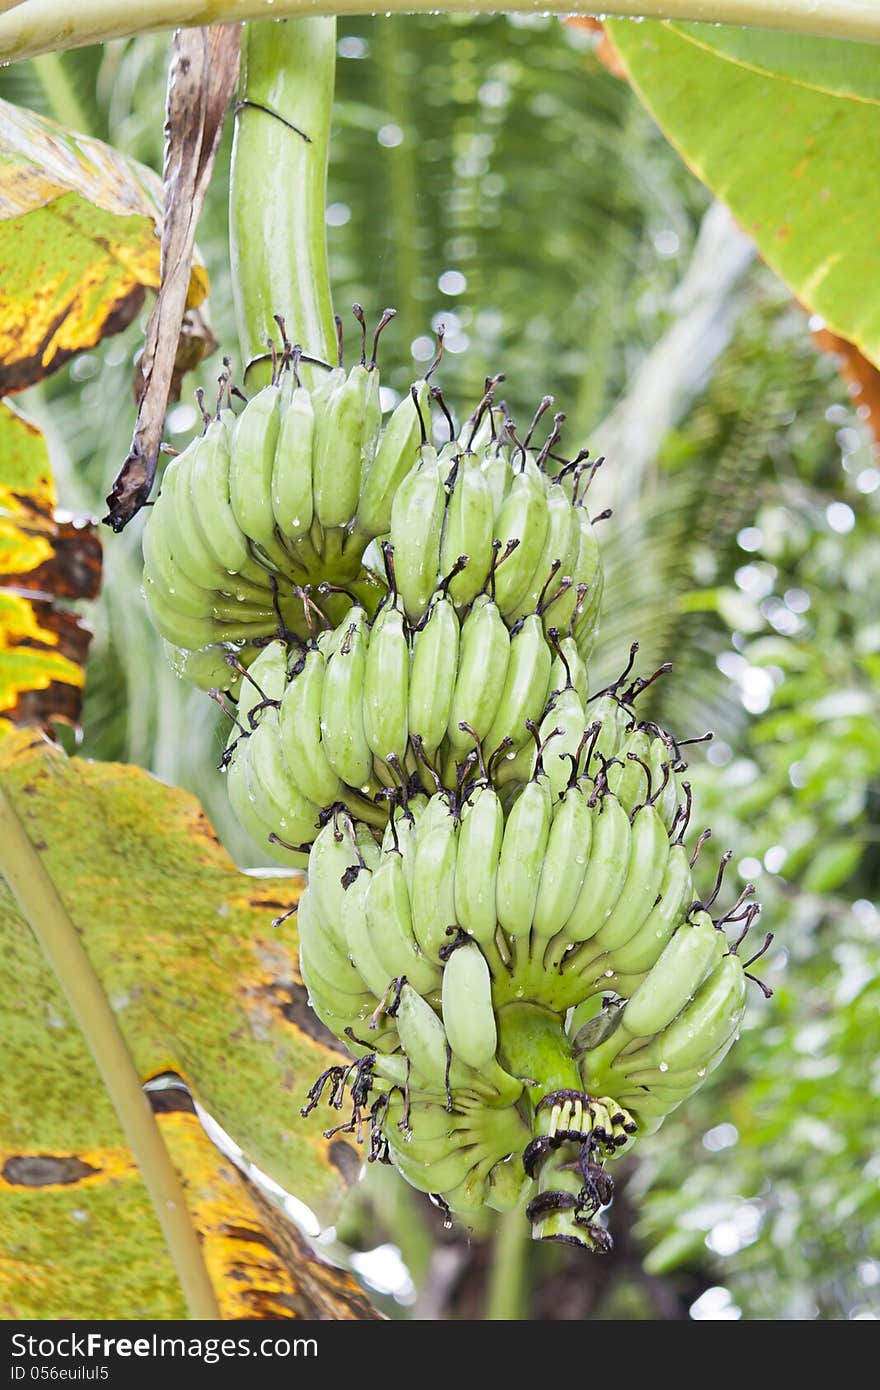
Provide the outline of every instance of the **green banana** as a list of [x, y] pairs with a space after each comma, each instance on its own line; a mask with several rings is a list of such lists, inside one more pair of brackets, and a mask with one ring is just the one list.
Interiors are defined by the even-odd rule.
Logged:
[[[548, 691], [561, 690], [569, 685], [573, 687], [586, 709], [589, 683], [587, 669], [585, 664], [572, 637], [553, 638], [552, 631], [549, 635], [554, 642], [555, 654], [550, 671]], [[590, 714], [590, 723], [596, 719], [595, 714]]]
[[231, 508], [241, 530], [267, 559], [284, 575], [292, 564], [289, 553], [278, 539], [271, 499], [272, 476], [281, 419], [281, 392], [277, 386], [271, 385], [264, 388], [251, 398], [237, 419], [232, 433], [229, 469], [229, 492]]
[[377, 954], [367, 920], [367, 898], [371, 887], [372, 875], [368, 870], [361, 870], [344, 892], [339, 919], [349, 956], [367, 988], [374, 994], [377, 1000], [383, 997], [393, 978]]
[[408, 393], [395, 408], [380, 438], [374, 457], [365, 472], [358, 505], [356, 527], [367, 537], [386, 535], [390, 531], [393, 502], [404, 479], [418, 464], [421, 436], [419, 409], [426, 416], [429, 402], [429, 387], [427, 381], [421, 379], [414, 387], [415, 399]]
[[395, 757], [401, 768], [407, 753], [410, 661], [408, 627], [398, 596], [393, 593], [379, 610], [371, 629], [366, 654], [363, 694], [363, 725], [367, 742], [374, 756], [384, 767], [389, 757]]
[[660, 898], [631, 939], [613, 951], [613, 968], [622, 975], [634, 975], [651, 969], [684, 916], [693, 898], [693, 883], [688, 855], [682, 844], [670, 845], [660, 891]]
[[460, 757], [473, 746], [473, 734], [459, 725], [467, 723], [479, 739], [483, 740], [492, 726], [502, 698], [510, 656], [510, 636], [496, 604], [481, 594], [474, 602], [461, 627], [459, 662], [447, 729], [450, 748]]
[[410, 622], [417, 623], [426, 610], [437, 584], [441, 535], [445, 511], [446, 495], [441, 478], [436, 451], [426, 444], [421, 450], [419, 461], [399, 486], [392, 505], [390, 533], [393, 555], [395, 583]]
[[329, 933], [309, 887], [300, 900], [297, 913], [297, 926], [300, 950], [300, 963], [333, 988], [333, 998], [341, 995], [361, 995], [365, 988], [363, 979], [347, 953], [338, 947]]
[[562, 598], [569, 601], [572, 592], [578, 596], [569, 613], [568, 602], [560, 612], [552, 604], [544, 618], [564, 631], [563, 621], [570, 625], [579, 649], [586, 660], [591, 650], [597, 625], [601, 600], [604, 589], [604, 577], [598, 545], [593, 527], [585, 507], [579, 507], [577, 511], [580, 539], [577, 558], [573, 568], [573, 588]]
[[448, 1041], [454, 1054], [466, 1065], [479, 1071], [494, 1060], [497, 1047], [497, 1032], [491, 992], [491, 978], [488, 966], [477, 944], [473, 942], [456, 948], [446, 963], [442, 979], [442, 1018]]
[[234, 752], [228, 763], [226, 773], [226, 785], [230, 803], [238, 821], [264, 853], [272, 860], [302, 868], [308, 864], [308, 856], [305, 852], [288, 850], [269, 841], [269, 837], [275, 829], [264, 820], [259, 808], [258, 793], [253, 789], [249, 773], [247, 752], [250, 738], [240, 738]]
[[251, 602], [239, 602], [213, 587], [207, 588], [193, 581], [179, 563], [170, 546], [169, 528], [165, 523], [167, 510], [173, 508], [176, 474], [172, 474], [164, 499], [164, 511], [160, 497], [156, 513], [145, 528], [142, 537], [145, 582], [151, 595], [156, 589], [181, 615], [194, 618], [209, 617], [222, 621], [247, 623], [271, 621], [273, 617], [270, 595], [263, 607]]
[[327, 757], [321, 735], [322, 700], [326, 665], [324, 654], [316, 648], [306, 652], [285, 688], [282, 698], [280, 716], [280, 732], [284, 757], [292, 777], [302, 792], [319, 806], [328, 806], [343, 798], [343, 784]]
[[164, 584], [158, 584], [145, 574], [143, 589], [148, 602], [153, 623], [160, 635], [173, 645], [186, 650], [194, 650], [222, 643], [238, 644], [255, 640], [271, 634], [277, 626], [277, 618], [271, 623], [230, 622], [210, 616], [194, 617], [182, 613], [174, 604], [174, 596], [167, 594]]
[[[484, 1199], [487, 1206], [500, 1213], [512, 1212], [522, 1202], [527, 1192], [532, 1189], [532, 1183], [525, 1173], [519, 1155], [515, 1150], [509, 1155], [497, 1161], [490, 1170], [487, 1180], [487, 1188]], [[513, 1147], [521, 1151], [529, 1140], [525, 1135], [523, 1140]]]
[[342, 375], [314, 405], [313, 495], [315, 516], [325, 531], [346, 527], [357, 513], [364, 455], [369, 443], [364, 437], [367, 398], [375, 370], [358, 363], [347, 376]]
[[496, 908], [496, 879], [504, 826], [504, 817], [497, 794], [491, 786], [482, 786], [475, 791], [462, 812], [456, 861], [455, 886], [456, 920], [482, 947], [494, 942], [497, 923]]
[[420, 994], [428, 993], [440, 984], [440, 969], [423, 954], [413, 934], [410, 902], [401, 855], [392, 851], [384, 857], [373, 873], [366, 901], [367, 925], [376, 954], [387, 970], [389, 978], [404, 976]]
[[693, 922], [685, 922], [680, 926], [626, 1006], [621, 1020], [620, 1041], [628, 1034], [630, 1038], [647, 1037], [662, 1031], [685, 1007], [705, 977], [722, 956], [725, 943], [724, 935], [717, 929], [707, 912], [696, 912]]
[[276, 711], [268, 710], [263, 715], [257, 727], [250, 736], [247, 746], [249, 777], [255, 807], [262, 818], [283, 841], [296, 846], [311, 843], [318, 830], [318, 806], [303, 795], [289, 777], [283, 755]]
[[495, 523], [495, 537], [501, 542], [502, 550], [513, 540], [519, 544], [496, 568], [494, 574], [495, 600], [505, 619], [513, 619], [529, 588], [531, 579], [543, 550], [549, 526], [548, 501], [543, 476], [532, 458], [526, 456], [519, 471], [515, 475]]
[[367, 795], [375, 789], [372, 752], [366, 738], [363, 715], [363, 691], [367, 649], [366, 612], [357, 606], [352, 608], [344, 621], [341, 639], [328, 658], [324, 675], [321, 705], [321, 736], [328, 762], [343, 782]]
[[593, 818], [586, 793], [579, 784], [567, 789], [556, 802], [539, 880], [532, 923], [533, 934], [539, 939], [547, 940], [561, 930], [572, 915], [580, 894], [590, 855], [593, 825]]
[[242, 532], [232, 508], [230, 474], [232, 439], [235, 417], [229, 412], [222, 412], [220, 419], [209, 427], [190, 463], [189, 470], [189, 487], [190, 501], [205, 540], [222, 572], [249, 579], [257, 586], [269, 588], [269, 573], [275, 569], [253, 556], [247, 536]]
[[624, 884], [612, 910], [592, 942], [597, 954], [612, 953], [632, 939], [652, 910], [664, 877], [669, 848], [666, 828], [652, 804], [639, 808], [632, 821], [629, 862]]
[[445, 593], [440, 593], [433, 602], [423, 623], [414, 635], [409, 686], [408, 730], [420, 738], [425, 757], [430, 761], [438, 750], [446, 734], [454, 693], [459, 660], [459, 621], [453, 604]]
[[606, 792], [593, 816], [593, 825], [588, 862], [576, 905], [563, 930], [564, 938], [570, 942], [586, 942], [599, 931], [613, 909], [623, 889], [629, 864], [631, 841], [631, 828], [628, 815], [615, 796]]
[[498, 516], [514, 476], [507, 453], [495, 442], [488, 441], [479, 447], [480, 467], [488, 482], [493, 501], [494, 513]]
[[618, 761], [608, 769], [607, 784], [629, 812], [646, 799], [649, 793], [649, 784], [645, 769], [651, 754], [651, 739], [645, 730], [636, 727], [629, 733], [616, 754]]
[[417, 1076], [424, 1082], [426, 1089], [440, 1095], [446, 1091], [448, 1059], [446, 1034], [442, 1023], [430, 1005], [407, 983], [402, 987], [396, 1018], [401, 1044]]
[[283, 694], [287, 677], [287, 653], [283, 642], [277, 641], [264, 646], [250, 666], [247, 678], [243, 683], [238, 705], [238, 721], [248, 729], [252, 728], [259, 713], [257, 706], [262, 705], [264, 700], [278, 702]]
[[590, 721], [600, 723], [600, 731], [596, 747], [606, 760], [618, 756], [635, 723], [632, 711], [611, 694], [603, 694], [587, 702], [587, 708]]
[[389, 1152], [393, 1164], [409, 1183], [419, 1191], [427, 1193], [443, 1192], [456, 1186], [465, 1179], [471, 1170], [473, 1149], [454, 1150], [443, 1158], [427, 1163], [420, 1163], [406, 1155], [399, 1147], [392, 1147]]
[[548, 778], [540, 775], [527, 784], [515, 801], [506, 818], [496, 877], [496, 910], [498, 921], [510, 937], [527, 937], [531, 930], [538, 891], [542, 864], [545, 856], [552, 818], [552, 804]]
[[507, 739], [511, 739], [513, 750], [523, 747], [530, 739], [527, 722], [538, 720], [545, 706], [550, 689], [551, 655], [539, 618], [532, 613], [510, 639], [509, 658], [499, 701], [491, 726], [483, 741], [488, 757]]
[[[547, 513], [548, 523], [544, 544], [525, 593], [514, 610], [514, 619], [536, 612], [540, 604], [547, 605], [547, 630], [555, 625], [563, 635], [567, 630], [571, 615], [563, 601], [570, 594], [570, 607], [573, 612], [577, 597], [572, 572], [578, 556], [580, 537], [576, 512], [563, 490], [554, 484], [547, 489]], [[560, 587], [566, 578], [570, 585], [560, 593]]]
[[488, 1173], [495, 1162], [495, 1154], [482, 1152], [475, 1157], [470, 1170], [460, 1182], [451, 1188], [445, 1188], [441, 1196], [449, 1209], [459, 1215], [464, 1216], [478, 1212], [486, 1203]]
[[412, 868], [412, 851], [417, 829], [425, 804], [425, 797], [419, 796], [410, 797], [405, 807], [398, 802], [393, 802], [391, 811], [386, 822], [381, 847], [381, 859], [392, 853], [398, 854], [404, 865], [404, 877], [409, 885]]
[[417, 830], [413, 855], [413, 874], [410, 889], [413, 933], [423, 953], [432, 961], [440, 960], [439, 951], [451, 941], [447, 928], [455, 929], [456, 919], [455, 887], [458, 840], [455, 817], [443, 794], [439, 793], [431, 801], [443, 808], [440, 816], [425, 814]]
[[318, 833], [311, 847], [309, 858], [309, 890], [313, 895], [321, 917], [339, 949], [346, 951], [347, 941], [340, 923], [348, 892], [346, 885], [360, 876], [362, 863], [370, 872], [378, 861], [378, 848], [369, 830], [343, 813], [331, 817]]
[[310, 391], [299, 385], [282, 404], [282, 411], [271, 476], [271, 504], [276, 526], [283, 540], [290, 545], [308, 535], [313, 519], [313, 482], [314, 408]]
[[[479, 1147], [463, 1127], [450, 1127], [447, 1114], [447, 1133], [427, 1138], [415, 1126], [403, 1132], [386, 1122], [383, 1127], [390, 1150], [412, 1165], [432, 1165], [445, 1159], [448, 1155], [466, 1153], [470, 1159]], [[434, 1109], [442, 1110], [441, 1106], [435, 1104]]]
[[481, 468], [479, 457], [465, 453], [457, 458], [454, 482], [447, 504], [440, 555], [440, 572], [446, 576], [453, 570], [459, 557], [466, 556], [467, 562], [463, 570], [449, 581], [448, 591], [456, 607], [466, 606], [484, 589], [493, 560], [493, 541], [494, 503], [488, 479]]
[[674, 753], [661, 737], [655, 737], [651, 742], [649, 764], [654, 792], [654, 803], [668, 831], [672, 828], [681, 801], [682, 789], [678, 778], [673, 769]]
[[653, 1065], [673, 1082], [675, 1076], [690, 1069], [705, 1072], [710, 1062], [739, 1029], [745, 1008], [746, 982], [742, 966], [734, 953], [723, 956], [680, 1013], [646, 1046], [625, 1058], [628, 1074], [637, 1074], [643, 1065]]
[[158, 526], [166, 531], [170, 549], [180, 567], [191, 581], [203, 588], [227, 594], [237, 601], [255, 603], [266, 610], [272, 607], [272, 597], [265, 572], [257, 583], [238, 574], [231, 574], [219, 563], [201, 526], [194, 503], [191, 481], [198, 455], [210, 466], [210, 459], [218, 459], [222, 467], [226, 430], [220, 422], [213, 421], [205, 433], [169, 464], [163, 475], [162, 488], [148, 523], [150, 527]]
[[573, 760], [579, 755], [584, 740], [586, 719], [584, 707], [574, 686], [567, 686], [552, 698], [540, 725], [539, 731], [542, 748], [546, 744], [546, 751], [542, 753], [543, 760], [553, 798], [558, 798], [573, 777]]
[[239, 660], [250, 655], [246, 650], [239, 653], [233, 646], [213, 645], [193, 650], [178, 648], [163, 637], [162, 642], [165, 656], [175, 674], [204, 691], [219, 690], [228, 692], [233, 699], [237, 698], [242, 678], [232, 668], [227, 659], [231, 653]]

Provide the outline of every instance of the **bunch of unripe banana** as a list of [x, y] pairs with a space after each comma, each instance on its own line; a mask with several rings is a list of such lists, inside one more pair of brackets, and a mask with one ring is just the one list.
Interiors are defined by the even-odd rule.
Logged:
[[[651, 1133], [720, 1064], [742, 1024], [748, 966], [737, 952], [758, 911], [747, 888], [726, 915], [709, 915], [721, 888], [725, 854], [713, 893], [698, 899], [691, 870], [709, 831], [686, 846], [692, 807], [681, 742], [637, 712], [636, 701], [656, 677], [632, 678], [632, 661], [614, 685], [591, 694], [587, 668], [602, 595], [602, 568], [585, 494], [598, 462], [558, 453], [562, 416], [556, 414], [540, 448], [531, 443], [552, 401], [544, 398], [523, 438], [489, 378], [481, 401], [459, 431], [428, 372], [381, 427], [375, 345], [367, 362], [364, 316], [360, 359], [347, 376], [340, 362], [310, 391], [299, 377], [308, 360], [285, 340], [270, 383], [236, 413], [228, 380], [203, 435], [169, 465], [145, 534], [145, 590], [180, 674], [235, 704], [224, 761], [231, 804], [244, 829], [275, 858], [309, 870], [298, 912], [301, 969], [313, 1009], [356, 1059], [318, 1079], [305, 1111], [330, 1087], [331, 1105], [352, 1104], [343, 1128], [369, 1140], [369, 1158], [388, 1162], [451, 1213], [523, 1206], [534, 1235], [605, 1251], [611, 1242], [601, 1216], [614, 1193], [605, 1162], [628, 1148], [636, 1131]], [[435, 405], [449, 442], [430, 443]], [[732, 946], [723, 928], [745, 924]]]
[[214, 418], [205, 413], [205, 432], [167, 466], [144, 535], [144, 589], [154, 621], [181, 675], [204, 688], [236, 686], [236, 675], [226, 660], [231, 650], [245, 666], [261, 644], [278, 632], [302, 639], [309, 634], [311, 587], [326, 584], [321, 604], [329, 620], [340, 617], [355, 599], [374, 607], [383, 588], [361, 563], [368, 540], [388, 527], [390, 505], [410, 434], [419, 427], [414, 402], [409, 402], [391, 440], [388, 431], [380, 441], [379, 375], [374, 356], [384, 319], [377, 328], [371, 362], [366, 361], [365, 329], [360, 360], [347, 375], [342, 365], [329, 369], [314, 391], [301, 384], [304, 357], [287, 343], [275, 360], [272, 381], [234, 413], [231, 377], [223, 375]]

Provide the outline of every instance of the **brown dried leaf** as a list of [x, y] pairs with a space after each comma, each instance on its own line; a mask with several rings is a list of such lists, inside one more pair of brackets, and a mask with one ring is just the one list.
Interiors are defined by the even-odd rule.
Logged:
[[58, 599], [91, 599], [97, 596], [101, 581], [102, 549], [91, 522], [60, 520], [54, 515], [55, 493], [45, 441], [38, 429], [4, 402], [0, 404], [0, 717], [0, 732], [10, 724], [47, 726], [57, 720], [77, 726], [81, 709], [83, 674], [91, 633], [75, 613], [58, 605]]
[[131, 448], [107, 498], [109, 511], [105, 521], [119, 533], [148, 500], [154, 477], [168, 403], [172, 394], [178, 361], [197, 222], [204, 201], [227, 110], [237, 78], [240, 43], [240, 26], [232, 24], [179, 31], [175, 36], [167, 93], [165, 166], [163, 171], [164, 203], [160, 288], [149, 322], [141, 368], [144, 383]]

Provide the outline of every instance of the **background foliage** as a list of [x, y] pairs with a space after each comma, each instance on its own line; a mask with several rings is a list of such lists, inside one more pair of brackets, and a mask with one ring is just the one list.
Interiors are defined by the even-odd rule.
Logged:
[[[608, 1262], [573, 1260], [560, 1250], [530, 1250], [532, 1317], [858, 1318], [880, 1313], [880, 1168], [870, 1140], [878, 1119], [878, 795], [880, 791], [880, 624], [877, 613], [880, 466], [862, 405], [810, 337], [813, 324], [660, 135], [630, 90], [597, 60], [593, 35], [550, 18], [340, 20], [338, 93], [327, 229], [337, 310], [359, 299], [373, 318], [389, 303], [399, 314], [383, 341], [383, 380], [398, 392], [433, 350], [432, 330], [447, 324], [442, 386], [459, 417], [469, 412], [487, 372], [505, 370], [507, 401], [524, 418], [547, 390], [568, 413], [570, 437], [609, 454], [595, 491], [617, 509], [607, 526], [608, 603], [592, 678], [596, 686], [619, 671], [632, 638], [641, 639], [643, 671], [672, 655], [676, 670], [655, 688], [654, 711], [682, 734], [717, 732], [697, 774], [699, 804], [719, 846], [736, 845], [739, 882], [756, 881], [776, 943], [765, 975], [778, 991], [768, 1006], [756, 995], [742, 1042], [713, 1083], [638, 1151], [616, 1205], [617, 1252]], [[233, 825], [216, 765], [223, 738], [206, 698], [182, 687], [167, 668], [140, 596], [139, 522], [106, 544], [104, 596], [88, 613], [97, 630], [88, 669], [81, 755], [137, 763], [197, 794], [239, 864], [259, 859]], [[435, 1213], [383, 1173], [355, 1192], [332, 1246], [390, 1291], [385, 1307], [396, 1315], [480, 1317], [491, 1247], [442, 1230]], [[0, 73], [0, 96], [49, 114], [159, 170], [168, 39], [159, 35], [41, 59]], [[96, 513], [131, 438], [130, 392], [141, 321], [19, 399], [46, 432], [62, 502]], [[198, 236], [211, 281], [210, 315], [224, 351], [234, 343], [226, 242], [227, 135]], [[196, 426], [190, 383], [168, 419], [168, 440], [180, 448]], [[197, 373], [206, 388], [219, 370], [219, 354]]]

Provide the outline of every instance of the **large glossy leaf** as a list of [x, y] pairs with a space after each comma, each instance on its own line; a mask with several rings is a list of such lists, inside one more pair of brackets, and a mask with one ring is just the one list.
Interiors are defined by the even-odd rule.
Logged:
[[[329, 1221], [361, 1162], [361, 1152], [343, 1136], [324, 1137], [325, 1115], [303, 1120], [300, 1109], [311, 1081], [338, 1056], [335, 1042], [311, 1014], [299, 972], [293, 918], [276, 929], [273, 918], [297, 902], [301, 877], [244, 875], [229, 861], [195, 800], [135, 768], [72, 760], [42, 739], [20, 732], [3, 741], [0, 779], [70, 914], [112, 1006], [138, 1070], [144, 1080], [170, 1071], [184, 1078], [198, 1101], [255, 1165]], [[0, 891], [0, 1010], [5, 1021], [0, 1042], [1, 1208], [5, 1198], [19, 1236], [13, 1244], [14, 1280], [36, 1279], [53, 1247], [69, 1290], [77, 1281], [64, 1253], [89, 1262], [95, 1280], [115, 1223], [121, 1223], [119, 1279], [137, 1284], [141, 1316], [174, 1316], [171, 1273], [157, 1275], [158, 1228], [147, 1217], [141, 1263], [136, 1260], [139, 1224], [133, 1213], [147, 1203], [108, 1100], [96, 1082], [95, 1065], [29, 928], [4, 887]], [[37, 1192], [9, 1180], [11, 1159], [43, 1156], [65, 1162], [83, 1197], [71, 1205], [62, 1179]], [[185, 1182], [216, 1186], [214, 1177], [186, 1160], [181, 1171]], [[195, 1216], [208, 1244], [215, 1215]], [[98, 1241], [87, 1257], [79, 1249], [92, 1239]], [[132, 1210], [126, 1194], [137, 1190]]]
[[880, 276], [880, 245], [876, 233], [880, 204], [871, 154], [880, 141], [880, 91], [876, 51], [872, 46], [701, 26], [613, 21], [607, 27], [640, 96], [687, 163], [731, 209], [756, 242], [765, 258], [809, 308], [821, 316], [834, 331], [854, 342], [871, 361], [880, 363], [880, 298], [872, 291]]
[[75, 613], [58, 604], [57, 599], [95, 598], [101, 582], [101, 546], [90, 525], [57, 521], [54, 514], [56, 496], [44, 437], [37, 428], [4, 402], [0, 402], [0, 735], [12, 724], [45, 724], [58, 719], [77, 724], [82, 700], [83, 668], [91, 633]]
[[709, 31], [704, 23], [682, 23], [674, 26], [695, 43], [757, 72], [791, 81], [830, 95], [849, 97], [868, 102], [880, 103], [880, 70], [874, 45], [840, 40], [831, 40], [791, 32], [715, 26]]
[[[70, 132], [50, 120], [2, 101], [0, 105], [0, 278], [4, 287], [0, 308], [0, 391], [21, 390], [58, 368], [75, 353], [124, 328], [141, 308], [146, 290], [159, 284], [161, 185], [155, 174], [102, 142]], [[203, 267], [193, 270], [188, 303], [194, 306], [203, 300], [208, 285]]]

